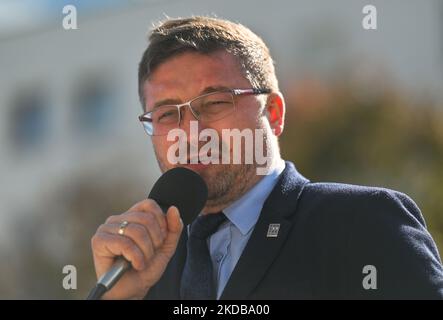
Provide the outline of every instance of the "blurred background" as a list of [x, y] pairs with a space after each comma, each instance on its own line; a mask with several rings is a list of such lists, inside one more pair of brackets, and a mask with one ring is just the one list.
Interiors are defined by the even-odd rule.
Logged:
[[[202, 0], [77, 0], [0, 0], [0, 256], [0, 299], [83, 299], [95, 282], [89, 239], [107, 216], [123, 212], [145, 197], [160, 174], [150, 141], [136, 118], [141, 112], [137, 94], [137, 65], [147, 44], [146, 35], [152, 24], [168, 16], [213, 15], [243, 23], [261, 36], [270, 47], [288, 109], [285, 131], [281, 140], [281, 149], [285, 159], [293, 161], [301, 173], [313, 181], [331, 181], [389, 187], [407, 193], [417, 202], [442, 253], [443, 245], [443, 2], [439, 0], [337, 0], [214, 1]], [[372, 3], [377, 9], [378, 30], [364, 30], [362, 7]], [[78, 30], [64, 30], [62, 8], [68, 4], [76, 5]], [[77, 269], [77, 290], [65, 290], [62, 285], [64, 265], [74, 265]]]

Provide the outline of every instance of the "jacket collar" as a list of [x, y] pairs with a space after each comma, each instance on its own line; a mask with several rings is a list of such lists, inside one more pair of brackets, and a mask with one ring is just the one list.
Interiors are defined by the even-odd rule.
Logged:
[[[293, 223], [299, 198], [305, 184], [310, 181], [298, 173], [293, 163], [286, 161], [286, 166], [273, 190], [265, 202], [259, 218], [251, 236], [220, 298], [221, 299], [246, 299], [251, 294], [262, 278], [271, 264], [277, 256], [288, 235]], [[271, 229], [278, 233], [274, 236], [270, 235]]]

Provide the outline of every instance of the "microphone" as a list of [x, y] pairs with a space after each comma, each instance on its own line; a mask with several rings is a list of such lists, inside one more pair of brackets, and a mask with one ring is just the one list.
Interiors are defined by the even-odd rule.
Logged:
[[[185, 226], [191, 223], [203, 208], [207, 200], [208, 194], [207, 186], [201, 176], [192, 170], [181, 167], [177, 167], [166, 171], [155, 183], [148, 197], [156, 201], [165, 214], [170, 206], [174, 206], [178, 208], [180, 215]], [[100, 278], [95, 286], [88, 295], [87, 300], [96, 300], [100, 299], [102, 295], [112, 288], [125, 272], [131, 268], [131, 263], [122, 257], [118, 257], [110, 269]]]

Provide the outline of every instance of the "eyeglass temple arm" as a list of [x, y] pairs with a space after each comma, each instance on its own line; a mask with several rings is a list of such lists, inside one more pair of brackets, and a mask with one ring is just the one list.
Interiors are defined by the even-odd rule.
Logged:
[[253, 94], [266, 94], [271, 93], [271, 90], [269, 89], [264, 89], [260, 88], [256, 89], [257, 88], [253, 88], [251, 89], [233, 89], [232, 92], [234, 95]]

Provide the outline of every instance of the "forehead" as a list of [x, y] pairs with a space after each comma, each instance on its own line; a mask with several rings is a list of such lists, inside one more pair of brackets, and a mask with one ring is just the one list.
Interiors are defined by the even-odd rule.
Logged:
[[237, 59], [232, 55], [224, 51], [218, 51], [208, 55], [192, 52], [187, 52], [176, 56], [159, 65], [152, 74], [150, 78], [144, 83], [143, 90], [146, 103], [145, 107], [148, 111], [157, 101], [165, 99], [174, 99], [178, 101], [186, 101], [198, 95], [207, 87], [216, 87], [223, 86], [231, 88], [245, 88], [250, 86], [249, 81], [244, 77]]

